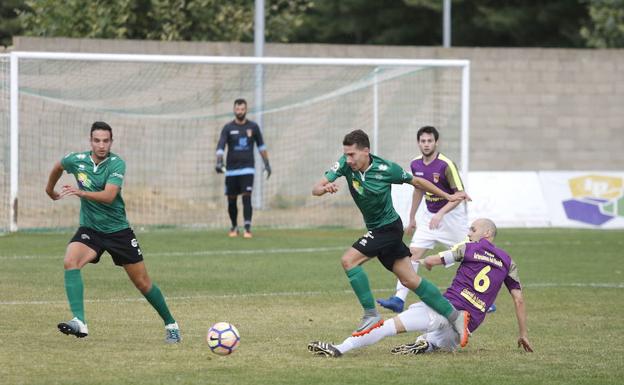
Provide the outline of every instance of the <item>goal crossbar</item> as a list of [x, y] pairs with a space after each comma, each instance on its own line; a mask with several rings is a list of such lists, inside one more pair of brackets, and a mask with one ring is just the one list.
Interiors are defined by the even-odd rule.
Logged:
[[323, 58], [301, 57], [258, 57], [179, 55], [137, 54], [76, 53], [52, 52], [34, 52], [16, 51], [9, 54], [13, 57], [28, 59], [71, 60], [94, 61], [143, 62], [172, 63], [207, 64], [275, 64], [298, 65], [328, 65], [351, 66], [416, 66], [439, 67], [465, 67], [471, 63], [467, 60], [441, 59], [391, 59], [369, 58]]

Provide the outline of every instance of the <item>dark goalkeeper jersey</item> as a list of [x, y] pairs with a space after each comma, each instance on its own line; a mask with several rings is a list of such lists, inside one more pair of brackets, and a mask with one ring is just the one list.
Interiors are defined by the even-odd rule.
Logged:
[[259, 152], [266, 149], [259, 126], [253, 121], [247, 120], [244, 124], [240, 125], [232, 121], [228, 123], [223, 127], [217, 146], [217, 155], [222, 155], [225, 151], [226, 144], [227, 146], [226, 169], [226, 176], [246, 175], [255, 173], [254, 151], [254, 142], [257, 144]]

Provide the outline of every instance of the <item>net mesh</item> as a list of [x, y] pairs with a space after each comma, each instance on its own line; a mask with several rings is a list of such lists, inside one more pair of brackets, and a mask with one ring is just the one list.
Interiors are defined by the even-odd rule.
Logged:
[[[135, 226], [159, 225], [225, 227], [229, 224], [223, 176], [214, 172], [216, 143], [223, 125], [232, 119], [232, 103], [239, 96], [247, 99], [249, 106], [248, 118], [254, 120], [262, 110], [262, 129], [274, 173], [267, 182], [256, 173], [254, 225], [282, 227], [337, 226], [362, 227], [362, 218], [350, 198], [344, 181], [340, 182], [341, 191], [335, 196], [312, 197], [310, 188], [342, 154], [342, 137], [352, 129], [362, 128], [372, 137], [374, 124], [374, 84], [377, 84], [378, 136], [378, 155], [398, 163], [407, 169], [411, 159], [417, 155], [416, 132], [422, 125], [433, 125], [442, 130], [442, 152], [459, 161], [461, 102], [461, 69], [453, 67], [399, 67], [300, 65], [264, 65], [264, 103], [260, 108], [254, 101], [256, 65], [157, 63], [132, 62], [20, 59], [19, 147], [19, 229], [72, 227], [77, 225], [79, 204], [75, 198], [51, 202], [43, 191], [50, 168], [67, 152], [89, 150], [89, 127], [94, 120], [106, 121], [113, 127], [114, 141], [112, 150], [128, 163], [123, 193], [130, 222]], [[1, 60], [2, 80], [0, 92], [0, 122], [3, 147], [2, 170], [3, 218], [8, 218], [8, 129], [8, 64]], [[75, 183], [70, 176], [64, 175], [58, 185]]]

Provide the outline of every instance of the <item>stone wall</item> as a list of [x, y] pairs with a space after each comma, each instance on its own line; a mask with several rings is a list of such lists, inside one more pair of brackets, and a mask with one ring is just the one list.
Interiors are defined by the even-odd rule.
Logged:
[[[471, 61], [471, 140], [470, 144], [471, 170], [624, 170], [624, 50], [505, 48], [452, 48], [303, 44], [266, 44], [265, 56], [402, 58], [419, 59], [467, 59]], [[15, 37], [13, 50], [80, 52], [253, 56], [253, 45], [242, 43], [133, 41], [119, 40]]]

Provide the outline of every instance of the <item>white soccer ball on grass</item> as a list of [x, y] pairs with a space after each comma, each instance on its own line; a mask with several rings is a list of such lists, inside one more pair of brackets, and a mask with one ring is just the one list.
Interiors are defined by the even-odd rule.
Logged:
[[228, 355], [234, 352], [238, 347], [240, 340], [240, 334], [235, 326], [227, 322], [218, 322], [211, 326], [211, 327], [208, 331], [206, 339], [209, 346], [212, 352], [219, 355]]

